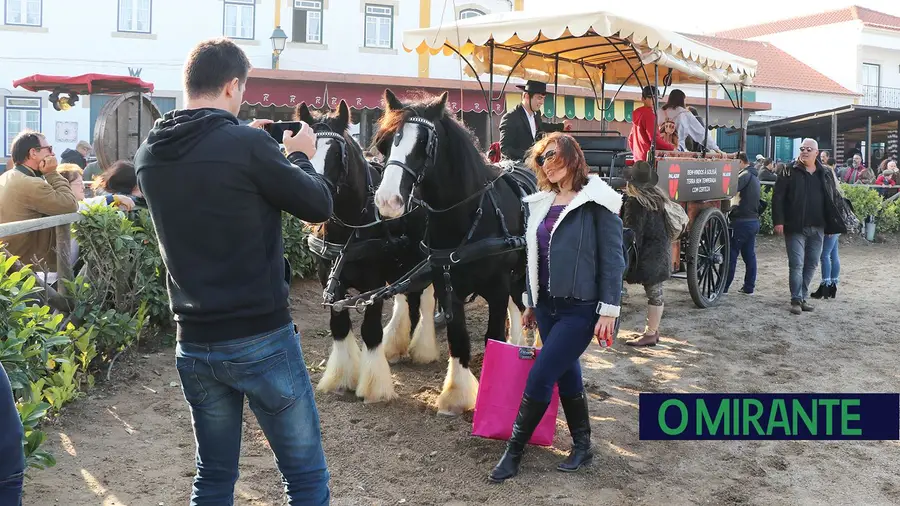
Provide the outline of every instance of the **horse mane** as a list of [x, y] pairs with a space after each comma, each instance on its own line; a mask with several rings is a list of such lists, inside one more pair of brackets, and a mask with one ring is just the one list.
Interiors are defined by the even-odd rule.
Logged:
[[[383, 147], [390, 142], [409, 117], [417, 116], [439, 124], [446, 130], [450, 145], [446, 150], [452, 160], [450, 166], [464, 184], [482, 184], [478, 177], [480, 174], [486, 178], [496, 177], [496, 171], [480, 152], [478, 137], [442, 103], [440, 97], [420, 93], [419, 98], [403, 104], [403, 108], [399, 109], [387, 108], [378, 123], [378, 129], [372, 140], [372, 149], [376, 149], [384, 153]], [[467, 167], [477, 168], [473, 174]]]

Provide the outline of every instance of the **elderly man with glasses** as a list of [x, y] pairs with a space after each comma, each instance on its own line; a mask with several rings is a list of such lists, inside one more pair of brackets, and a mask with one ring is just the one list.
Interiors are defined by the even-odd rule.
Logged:
[[815, 310], [808, 302], [810, 283], [817, 269], [825, 235], [846, 233], [847, 230], [837, 204], [838, 197], [837, 180], [832, 170], [818, 160], [819, 151], [817, 142], [812, 139], [803, 139], [799, 157], [776, 182], [772, 203], [772, 215], [775, 233], [785, 236], [789, 265], [789, 282], [791, 294], [791, 313], [796, 315]]
[[[67, 180], [57, 172], [57, 160], [45, 136], [38, 132], [26, 131], [17, 135], [12, 141], [11, 149], [14, 168], [0, 175], [0, 223], [7, 223], [49, 216], [76, 212], [78, 207], [76, 198]], [[54, 228], [50, 228], [3, 238], [8, 250], [13, 254], [19, 256], [22, 262], [32, 264], [39, 263], [43, 271], [56, 274], [56, 255], [53, 249], [56, 243]]]

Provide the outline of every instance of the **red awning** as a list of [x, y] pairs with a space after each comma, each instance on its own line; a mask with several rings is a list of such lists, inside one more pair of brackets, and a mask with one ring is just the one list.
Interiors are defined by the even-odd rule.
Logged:
[[[382, 100], [385, 88], [381, 86], [340, 83], [328, 83], [327, 88], [328, 106], [335, 109], [343, 98], [351, 108], [360, 109], [371, 109], [382, 108]], [[419, 98], [424, 94], [433, 95], [439, 95], [445, 91], [449, 92], [448, 104], [453, 112], [458, 112], [460, 108], [460, 89], [454, 89], [417, 88], [388, 86], [395, 95], [402, 100], [413, 100]], [[467, 112], [487, 112], [488, 106], [483, 93], [479, 90], [464, 90], [462, 97], [462, 111]], [[505, 107], [505, 101], [497, 101], [493, 104], [495, 114], [503, 114]]]
[[315, 108], [323, 108], [325, 101], [325, 83], [317, 82], [278, 80], [249, 78], [247, 83], [244, 95], [244, 102], [251, 105], [286, 107], [294, 107], [304, 102]]
[[139, 91], [148, 93], [154, 91], [154, 85], [143, 81], [138, 77], [97, 74], [86, 74], [72, 77], [43, 75], [37, 74], [20, 79], [13, 82], [13, 87], [20, 87], [33, 92], [44, 91], [71, 92], [80, 95], [101, 94], [116, 94]]
[[[380, 85], [366, 84], [309, 82], [305, 81], [249, 78], [244, 96], [244, 102], [252, 105], [292, 107], [304, 102], [315, 108], [329, 107], [335, 110], [341, 100], [345, 100], [350, 107], [357, 110], [382, 108], [382, 99], [385, 87]], [[485, 112], [488, 108], [481, 90], [465, 90], [463, 94], [462, 109], [466, 112]], [[429, 88], [395, 87], [389, 87], [401, 100], [418, 98], [423, 93], [438, 95], [446, 90]], [[460, 91], [450, 89], [449, 105], [455, 113], [460, 110], [459, 103]], [[505, 101], [494, 102], [494, 112], [501, 115], [505, 110]]]

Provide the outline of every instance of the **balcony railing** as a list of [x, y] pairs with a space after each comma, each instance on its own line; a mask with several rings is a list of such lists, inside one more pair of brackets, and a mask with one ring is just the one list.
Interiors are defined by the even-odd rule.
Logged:
[[900, 109], [900, 89], [896, 88], [889, 88], [878, 86], [863, 85], [859, 87], [862, 94], [860, 105], [888, 108], [895, 108]]

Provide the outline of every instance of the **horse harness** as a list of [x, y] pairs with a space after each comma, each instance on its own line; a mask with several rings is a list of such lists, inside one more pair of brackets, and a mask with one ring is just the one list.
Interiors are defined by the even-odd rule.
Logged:
[[[375, 189], [371, 173], [373, 167], [367, 160], [365, 168], [367, 191], [366, 201], [359, 214], [364, 215], [371, 209], [376, 217], [376, 221], [363, 225], [350, 225], [343, 221], [334, 212], [326, 223], [332, 223], [353, 230], [345, 244], [335, 243], [310, 234], [306, 239], [310, 252], [325, 261], [332, 261], [332, 266], [323, 296], [326, 305], [334, 302], [334, 293], [340, 283], [339, 276], [344, 263], [357, 261], [370, 257], [396, 251], [408, 246], [409, 238], [404, 234], [396, 238], [387, 227], [383, 228], [385, 237], [379, 237], [361, 240], [361, 231], [385, 223], [377, 218], [378, 214], [374, 206]], [[314, 125], [316, 140], [324, 138], [334, 140], [340, 146], [342, 167], [349, 173], [347, 142], [345, 138], [323, 123]], [[323, 179], [333, 194], [339, 195], [342, 187], [346, 184], [344, 170], [335, 184], [322, 175]]]
[[[451, 267], [495, 255], [511, 252], [525, 248], [526, 242], [524, 236], [513, 236], [509, 231], [504, 214], [497, 200], [495, 184], [502, 179], [506, 178], [513, 188], [520, 191], [520, 200], [527, 195], [517, 180], [511, 176], [512, 169], [504, 167], [496, 178], [486, 183], [483, 188], [453, 205], [443, 209], [436, 209], [415, 194], [428, 169], [435, 166], [438, 144], [438, 138], [435, 123], [417, 116], [406, 118], [406, 122], [416, 124], [426, 129], [427, 133], [426, 156], [424, 164], [418, 172], [405, 163], [397, 160], [388, 160], [384, 169], [394, 164], [414, 178], [408, 201], [408, 207], [414, 203], [428, 210], [430, 214], [440, 214], [448, 212], [480, 197], [479, 204], [470, 228], [459, 245], [450, 249], [433, 249], [426, 242], [428, 236], [426, 224], [426, 239], [420, 243], [420, 248], [427, 257], [429, 266], [442, 269], [446, 296], [443, 307], [447, 321], [453, 321], [452, 305], [453, 289], [451, 281]], [[503, 237], [492, 237], [470, 242], [484, 214], [485, 197], [489, 199], [499, 222]], [[402, 126], [398, 131], [394, 140], [394, 145], [398, 146], [402, 135]], [[527, 221], [527, 207], [521, 202], [521, 209]], [[474, 293], [469, 302], [474, 299]]]

